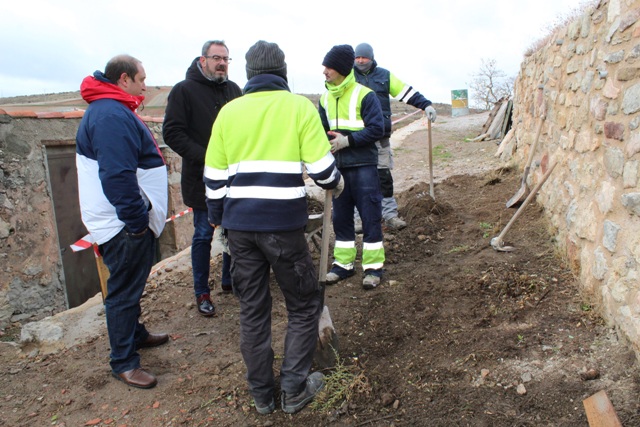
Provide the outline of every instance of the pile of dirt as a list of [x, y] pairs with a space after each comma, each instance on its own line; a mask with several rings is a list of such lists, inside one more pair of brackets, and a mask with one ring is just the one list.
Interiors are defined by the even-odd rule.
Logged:
[[[190, 269], [166, 270], [150, 282], [143, 299], [143, 319], [152, 332], [169, 331], [172, 340], [165, 346], [141, 351], [143, 364], [159, 377], [158, 387], [147, 391], [129, 388], [110, 377], [106, 330], [96, 338], [55, 354], [24, 353], [8, 343], [0, 346], [1, 378], [0, 425], [117, 426], [327, 426], [587, 426], [582, 400], [605, 389], [624, 425], [640, 425], [635, 355], [580, 297], [579, 286], [568, 266], [556, 253], [553, 233], [540, 207], [530, 204], [504, 239], [517, 250], [508, 253], [495, 251], [489, 243], [515, 213], [504, 204], [521, 185], [519, 172], [494, 166], [495, 142], [469, 143], [463, 139], [479, 131], [478, 119], [442, 117], [434, 126], [434, 143], [444, 155], [433, 159], [437, 178], [432, 199], [425, 159], [425, 130], [417, 131], [396, 147], [396, 175], [400, 212], [410, 225], [401, 231], [385, 230], [386, 268], [384, 281], [375, 291], [362, 290], [360, 274], [327, 288], [326, 299], [339, 335], [341, 370], [349, 380], [342, 390], [347, 398], [322, 406], [310, 406], [292, 417], [279, 410], [268, 416], [257, 415], [247, 391], [244, 366], [239, 350], [239, 310], [236, 298], [216, 291], [217, 318], [199, 318], [193, 303]], [[273, 302], [273, 347], [277, 355], [276, 374], [282, 357], [287, 314], [277, 284], [271, 282]], [[220, 257], [214, 259], [215, 284], [219, 283]], [[478, 173], [467, 174], [471, 162]], [[315, 259], [319, 250], [311, 245]]]

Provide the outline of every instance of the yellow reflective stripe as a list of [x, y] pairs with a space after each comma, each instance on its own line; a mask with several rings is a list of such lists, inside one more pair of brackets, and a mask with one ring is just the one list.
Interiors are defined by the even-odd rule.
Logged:
[[359, 96], [360, 92], [364, 86], [360, 85], [361, 84], [357, 84], [352, 94], [350, 99], [349, 110], [349, 117], [347, 123], [348, 126], [354, 126], [351, 124], [359, 122], [362, 123], [361, 128], [365, 127], [364, 126], [364, 122], [362, 120], [358, 120], [357, 109], [360, 104], [360, 98]]
[[369, 269], [379, 269], [383, 268], [385, 257], [383, 242], [376, 242], [372, 243], [363, 243], [362, 262], [362, 266], [365, 271]]
[[223, 170], [215, 168], [209, 166], [205, 166], [204, 173], [204, 177], [210, 179], [210, 180], [221, 181], [226, 181], [228, 178], [228, 170]]
[[356, 252], [355, 241], [347, 242], [341, 242], [340, 241], [341, 245], [337, 240], [334, 246], [334, 263], [339, 266], [348, 270], [352, 270], [354, 268], [354, 264], [356, 257]]
[[283, 188], [264, 186], [233, 186], [228, 189], [227, 197], [239, 199], [242, 198], [270, 199], [275, 200], [287, 200], [300, 198], [306, 196], [306, 191], [304, 186], [296, 187], [281, 187]]

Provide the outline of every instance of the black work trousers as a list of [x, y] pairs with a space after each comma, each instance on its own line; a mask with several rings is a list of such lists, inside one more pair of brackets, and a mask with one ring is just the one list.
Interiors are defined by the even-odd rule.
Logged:
[[259, 402], [270, 402], [274, 392], [274, 375], [273, 370], [274, 352], [272, 348], [271, 321], [272, 298], [269, 285], [270, 268], [273, 272], [284, 297], [288, 314], [288, 321], [284, 347], [284, 359], [280, 372], [280, 389], [290, 395], [295, 395], [304, 389], [312, 363], [318, 336], [318, 323], [322, 308], [322, 294], [303, 229], [293, 231], [269, 233], [228, 230], [228, 238], [232, 261], [231, 272], [235, 294], [240, 300], [240, 348], [247, 370], [247, 380], [252, 397]]

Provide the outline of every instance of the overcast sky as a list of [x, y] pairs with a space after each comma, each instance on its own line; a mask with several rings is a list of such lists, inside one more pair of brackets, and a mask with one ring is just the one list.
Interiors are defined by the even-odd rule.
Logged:
[[169, 86], [183, 79], [187, 68], [195, 57], [200, 55], [202, 44], [208, 39], [224, 39], [231, 50], [230, 78], [242, 87], [246, 82], [244, 54], [259, 39], [277, 43], [285, 53], [290, 87], [293, 92], [314, 94], [324, 92], [322, 58], [334, 44], [370, 43], [379, 64], [435, 102], [451, 103], [451, 90], [467, 89], [473, 73], [479, 69], [482, 59], [495, 59], [499, 69], [511, 76], [517, 75], [525, 51], [563, 19], [574, 14], [586, 2], [577, 0], [477, 0], [313, 1], [276, 0], [180, 1], [114, 0], [99, 2], [88, 0], [20, 0], [0, 2], [0, 97], [61, 92], [78, 90], [81, 80], [98, 69], [103, 70], [107, 61], [114, 55], [128, 53], [140, 59], [145, 67], [148, 85]]

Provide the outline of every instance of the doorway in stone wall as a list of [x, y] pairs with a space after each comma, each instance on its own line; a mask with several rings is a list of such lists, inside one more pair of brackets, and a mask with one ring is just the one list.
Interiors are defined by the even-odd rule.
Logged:
[[69, 246], [88, 233], [81, 220], [78, 196], [77, 171], [75, 161], [75, 141], [49, 141], [45, 143], [47, 164], [57, 229], [58, 240], [63, 266], [66, 300], [69, 309], [80, 305], [100, 292], [100, 283], [94, 254], [91, 249], [75, 252]]

